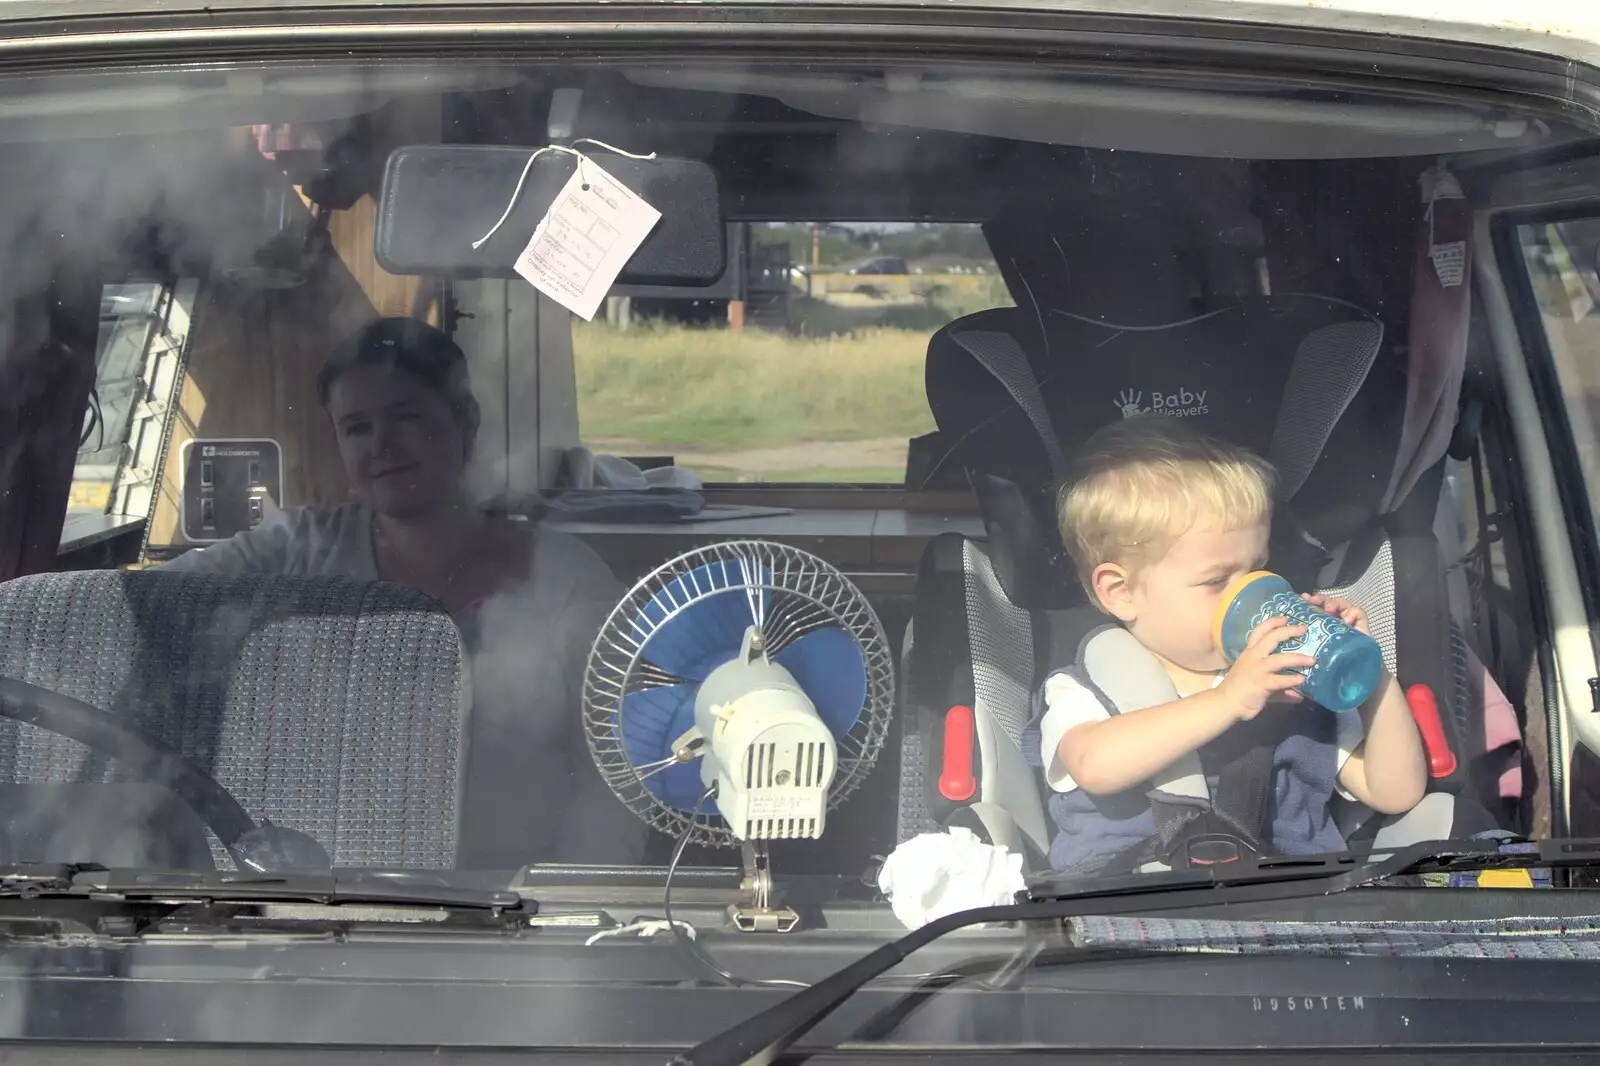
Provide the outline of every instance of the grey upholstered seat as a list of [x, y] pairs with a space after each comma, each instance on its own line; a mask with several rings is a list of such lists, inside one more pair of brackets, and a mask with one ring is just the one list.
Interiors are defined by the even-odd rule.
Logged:
[[[466, 733], [464, 675], [458, 634], [449, 616], [415, 589], [341, 579], [268, 576], [218, 577], [150, 572], [45, 573], [0, 584], [0, 674], [51, 689], [132, 721], [211, 773], [253, 816], [310, 834], [326, 848], [337, 866], [449, 867], [455, 862]], [[11, 720], [0, 720], [0, 786], [102, 785], [123, 782], [124, 769], [77, 743]]]

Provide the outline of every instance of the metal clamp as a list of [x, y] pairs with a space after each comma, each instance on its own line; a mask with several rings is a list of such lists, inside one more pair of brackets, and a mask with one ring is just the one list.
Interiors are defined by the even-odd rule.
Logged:
[[742, 841], [741, 849], [745, 873], [739, 889], [753, 901], [750, 905], [733, 904], [728, 907], [729, 918], [741, 932], [764, 932], [789, 933], [799, 927], [799, 915], [789, 907], [771, 907], [772, 880], [769, 852], [765, 841]]

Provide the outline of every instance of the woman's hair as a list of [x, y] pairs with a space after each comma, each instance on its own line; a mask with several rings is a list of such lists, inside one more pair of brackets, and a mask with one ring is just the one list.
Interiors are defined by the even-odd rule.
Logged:
[[1093, 603], [1092, 576], [1095, 568], [1110, 561], [1134, 569], [1161, 559], [1177, 537], [1200, 523], [1213, 523], [1225, 531], [1270, 522], [1276, 473], [1268, 462], [1246, 449], [1202, 435], [1172, 417], [1142, 415], [1122, 420], [1096, 433], [1088, 441], [1074, 481], [1062, 492], [1059, 517], [1063, 540]]
[[480, 409], [472, 391], [464, 353], [444, 332], [422, 321], [407, 317], [381, 317], [371, 320], [335, 348], [318, 373], [316, 382], [319, 400], [326, 410], [333, 384], [348, 371], [359, 368], [403, 370], [443, 400], [462, 429], [470, 452], [480, 422]]

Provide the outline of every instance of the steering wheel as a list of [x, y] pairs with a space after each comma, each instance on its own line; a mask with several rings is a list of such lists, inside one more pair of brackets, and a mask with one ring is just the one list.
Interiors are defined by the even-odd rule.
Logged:
[[0, 715], [79, 742], [94, 752], [129, 766], [140, 779], [167, 789], [188, 805], [217, 837], [240, 869], [261, 872], [328, 872], [332, 863], [325, 849], [307, 834], [275, 825], [265, 819], [258, 826], [235, 797], [202, 768], [165, 743], [142, 732], [128, 722], [74, 698], [14, 678], [0, 677]]

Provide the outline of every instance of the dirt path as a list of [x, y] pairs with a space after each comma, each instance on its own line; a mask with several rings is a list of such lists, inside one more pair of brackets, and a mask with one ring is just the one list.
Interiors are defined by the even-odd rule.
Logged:
[[[677, 464], [692, 470], [699, 466], [716, 467], [751, 473], [819, 468], [894, 467], [904, 465], [908, 441], [902, 437], [848, 441], [806, 442], [788, 445], [737, 451], [713, 452], [673, 450]], [[588, 443], [596, 451], [623, 455], [655, 450], [660, 447], [629, 440], [603, 439]]]

